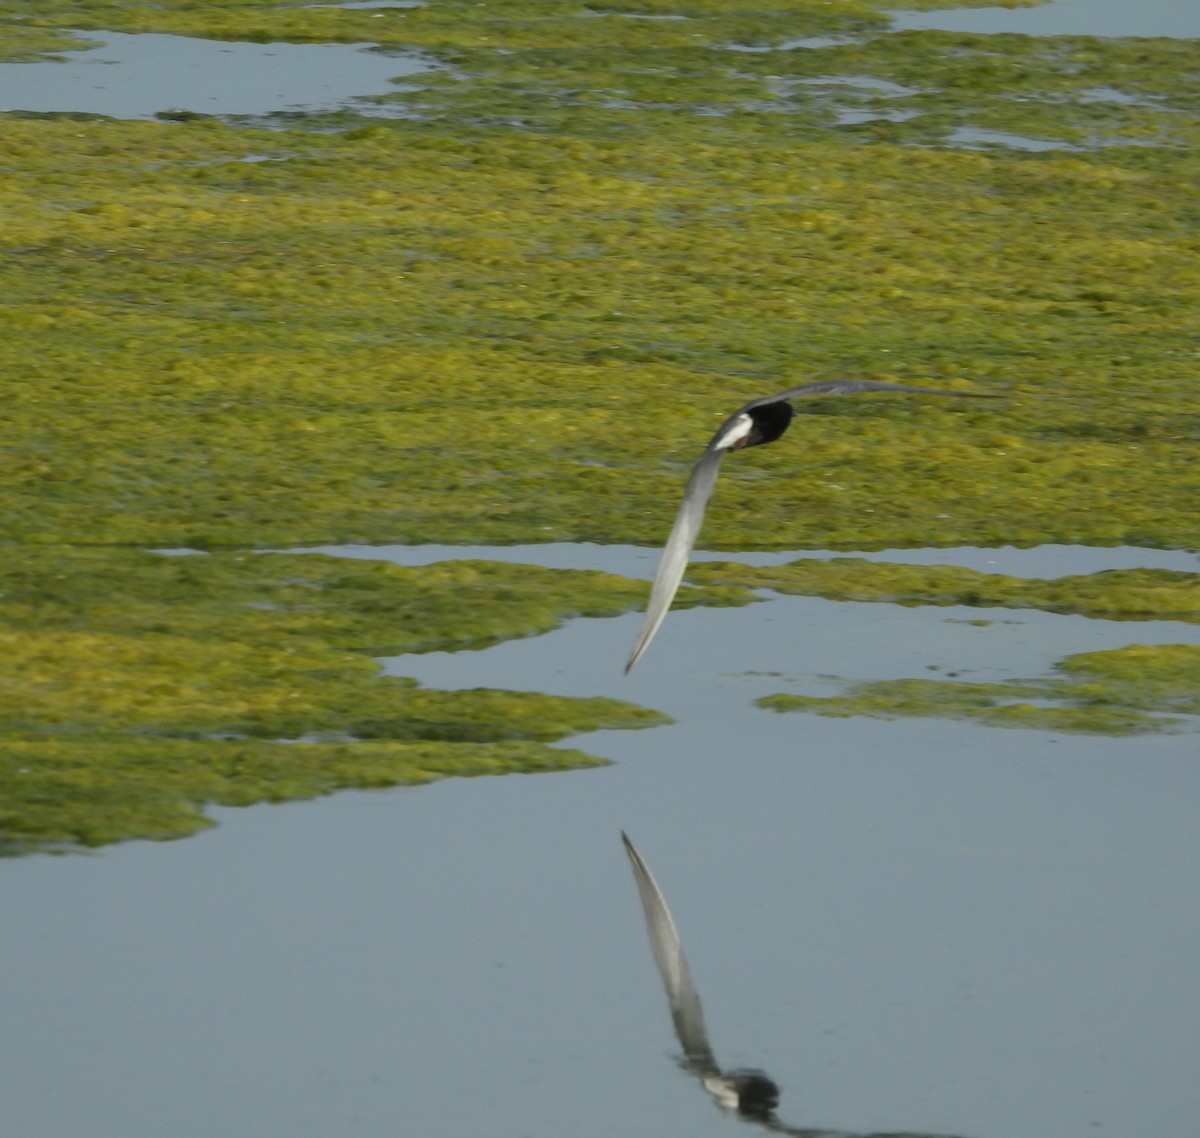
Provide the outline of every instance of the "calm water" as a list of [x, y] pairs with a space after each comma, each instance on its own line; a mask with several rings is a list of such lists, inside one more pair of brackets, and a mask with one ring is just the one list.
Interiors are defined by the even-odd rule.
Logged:
[[[395, 91], [394, 80], [432, 70], [437, 64], [417, 53], [382, 53], [370, 51], [370, 44], [268, 44], [213, 41], [168, 35], [89, 32], [78, 34], [102, 46], [63, 54], [59, 61], [0, 65], [0, 110], [85, 111], [123, 118], [151, 118], [161, 112], [180, 109], [216, 115], [262, 116], [280, 112], [333, 110], [359, 98]], [[992, 8], [894, 13], [893, 30], [932, 28], [980, 32], [1021, 32], [1035, 35], [1200, 36], [1200, 4], [1192, 0], [1054, 0], [1049, 5], [1020, 9]], [[408, 0], [381, 0], [328, 7], [377, 7], [383, 20], [385, 9], [413, 6]], [[845, 41], [818, 37], [783, 44], [787, 48], [816, 48]], [[402, 114], [400, 108], [366, 104], [355, 107], [364, 114]], [[982, 140], [972, 134], [961, 141], [971, 144]]]
[[[172, 109], [215, 115], [265, 115], [277, 112], [333, 110], [357, 97], [384, 94], [395, 90], [393, 79], [433, 70], [434, 64], [415, 53], [382, 53], [369, 50], [370, 44], [309, 44], [225, 42], [158, 34], [129, 34], [107, 31], [79, 33], [102, 46], [63, 54], [61, 61], [0, 65], [0, 109], [51, 112], [85, 111], [119, 118], [144, 119]], [[367, 105], [361, 108], [371, 114], [379, 109]]]
[[[806, 558], [852, 556], [870, 560], [922, 565], [956, 565], [980, 571], [1022, 577], [1055, 577], [1137, 567], [1200, 573], [1200, 552], [1160, 550], [1121, 546], [1099, 547], [1048, 544], [1031, 548], [1005, 547], [972, 547], [889, 549], [848, 554], [825, 550], [729, 553], [718, 551], [694, 550], [692, 561], [717, 561], [733, 559], [753, 566], [775, 566]], [[363, 546], [352, 545], [316, 546], [306, 550], [346, 557], [389, 560], [402, 565], [423, 565], [449, 559], [480, 559], [537, 564], [558, 569], [590, 569], [652, 579], [660, 552], [656, 549], [616, 544], [572, 543], [550, 543], [512, 546], [421, 545]]]
[[[1200, 771], [1196, 734], [1118, 741], [920, 721], [887, 723], [767, 714], [749, 703], [765, 691], [823, 689], [821, 676], [921, 675], [929, 665], [982, 678], [1038, 674], [1064, 653], [1133, 642], [1196, 642], [1196, 627], [1166, 622], [1123, 624], [1030, 613], [849, 604], [782, 597], [741, 609], [674, 612], [631, 678], [619, 672], [640, 617], [575, 621], [555, 633], [478, 652], [398, 658], [388, 668], [443, 687], [490, 685], [629, 697], [674, 714], [677, 725], [643, 732], [602, 732], [575, 741], [617, 765], [565, 775], [448, 781], [426, 789], [344, 794], [310, 803], [214, 812], [219, 829], [176, 844], [132, 843], [85, 857], [36, 857], [0, 864], [8, 987], [0, 1030], [0, 1125], [30, 1138], [373, 1135], [719, 1135], [737, 1128], [671, 1060], [675, 1046], [617, 831], [627, 828], [653, 865], [684, 935], [721, 1062], [764, 1067], [785, 1089], [780, 1116], [796, 1125], [1020, 1138], [1031, 1135], [1191, 1138], [1200, 1110], [1197, 983]], [[1063, 548], [974, 553], [1069, 573], [1136, 554]], [[575, 555], [635, 574], [653, 568], [652, 551], [583, 546]]]
[[932, 28], [977, 33], [1019, 33], [1031, 35], [1083, 35], [1113, 37], [1200, 37], [1200, 5], [1193, 0], [1054, 0], [1033, 8], [1010, 9], [1002, 6], [938, 11], [893, 13], [895, 30]]

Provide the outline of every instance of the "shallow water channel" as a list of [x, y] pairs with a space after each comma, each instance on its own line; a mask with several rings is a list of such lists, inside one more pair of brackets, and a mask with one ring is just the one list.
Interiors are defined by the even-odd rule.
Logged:
[[[219, 828], [176, 844], [129, 843], [86, 856], [24, 858], [0, 866], [4, 953], [10, 982], [0, 1032], [3, 1131], [35, 1138], [373, 1135], [726, 1135], [738, 1128], [671, 1059], [677, 1050], [618, 833], [628, 829], [653, 867], [681, 929], [721, 1063], [764, 1068], [784, 1089], [779, 1114], [790, 1126], [1012, 1138], [1036, 1135], [1190, 1138], [1199, 1115], [1196, 959], [1200, 936], [1200, 766], [1196, 733], [1125, 739], [1075, 736], [928, 720], [882, 721], [774, 714], [751, 706], [760, 693], [820, 686], [822, 676], [918, 675], [929, 665], [979, 678], [1038, 675], [1065, 653], [1128, 643], [1196, 642], [1196, 626], [1170, 622], [1121, 623], [1024, 611], [907, 607], [775, 596], [745, 608], [674, 611], [632, 676], [620, 672], [640, 616], [574, 620], [557, 632], [480, 651], [396, 658], [387, 667], [439, 687], [487, 685], [629, 698], [674, 715], [672, 727], [595, 733], [569, 742], [615, 761], [609, 768], [554, 775], [464, 780], [273, 807], [212, 811]], [[906, 551], [911, 556], [1049, 576], [1138, 564], [1194, 570], [1193, 554], [1052, 547], [1038, 550]], [[654, 550], [550, 546], [545, 557], [648, 577]], [[484, 554], [534, 561], [537, 547], [508, 549], [329, 549], [413, 561]]]
[[1039, 36], [1055, 35], [1119, 37], [1200, 37], [1200, 7], [1191, 0], [1145, 0], [1137, 4], [1125, 0], [1053, 0], [1031, 7], [1012, 8], [999, 5], [986, 7], [893, 13], [895, 30], [918, 29], [938, 29], [977, 33], [1009, 33]]

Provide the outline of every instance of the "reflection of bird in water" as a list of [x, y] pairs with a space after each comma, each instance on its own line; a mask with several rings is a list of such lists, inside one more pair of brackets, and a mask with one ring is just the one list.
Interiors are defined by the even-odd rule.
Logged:
[[690, 973], [678, 933], [662, 893], [643, 858], [627, 835], [622, 831], [622, 839], [632, 867], [644, 912], [653, 955], [664, 984], [677, 1037], [683, 1050], [682, 1067], [699, 1078], [718, 1106], [736, 1112], [742, 1118], [762, 1126], [769, 1131], [801, 1138], [932, 1138], [907, 1132], [867, 1135], [856, 1135], [841, 1131], [790, 1127], [781, 1122], [774, 1113], [779, 1100], [779, 1088], [764, 1072], [752, 1069], [723, 1072], [718, 1065], [710, 1045], [699, 998]]
[[721, 460], [727, 452], [773, 442], [785, 434], [794, 413], [790, 400], [799, 397], [881, 391], [895, 391], [916, 394], [989, 398], [993, 395], [920, 388], [880, 381], [860, 380], [835, 380], [797, 386], [747, 403], [722, 424], [693, 468], [672, 530], [662, 553], [644, 619], [625, 669], [627, 674], [648, 646], [665, 616], [677, 590], [702, 523], [707, 503], [714, 488]]

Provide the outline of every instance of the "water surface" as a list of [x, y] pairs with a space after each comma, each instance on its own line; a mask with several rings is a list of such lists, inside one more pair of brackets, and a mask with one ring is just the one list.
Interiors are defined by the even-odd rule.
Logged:
[[[437, 64], [415, 52], [374, 52], [370, 44], [237, 43], [159, 34], [131, 34], [109, 31], [77, 33], [101, 46], [65, 53], [55, 61], [0, 65], [0, 111], [88, 112], [133, 119], [151, 118], [170, 109], [217, 115], [263, 116], [282, 112], [335, 110], [359, 99], [395, 91], [394, 80], [432, 70]], [[1124, 0], [1054, 0], [1034, 8], [982, 8], [893, 13], [892, 30], [932, 28], [983, 33], [1016, 32], [1033, 35], [1200, 37], [1200, 6], [1192, 0], [1149, 0], [1133, 5]], [[767, 49], [732, 44], [740, 51], [814, 49], [852, 41], [842, 37], [808, 37]], [[380, 8], [415, 6], [412, 0], [372, 0], [330, 7]], [[359, 113], [384, 115], [404, 113], [399, 106], [364, 102], [354, 105]], [[858, 121], [853, 109], [845, 121]]]
[[[378, 52], [369, 44], [309, 44], [228, 42], [161, 34], [131, 34], [105, 31], [79, 34], [102, 45], [64, 54], [59, 61], [0, 64], [0, 110], [51, 112], [88, 112], [126, 119], [146, 119], [173, 109], [205, 114], [261, 116], [280, 112], [334, 110], [356, 97], [394, 92], [393, 79], [430, 71], [436, 65], [416, 53]], [[360, 109], [370, 114], [380, 109], [366, 103]]]
[[[731, 559], [753, 566], [776, 566], [800, 559], [851, 556], [868, 560], [923, 565], [956, 565], [980, 571], [1022, 577], [1056, 577], [1115, 569], [1148, 568], [1200, 573], [1200, 553], [1187, 550], [1158, 550], [1124, 546], [1102, 547], [1050, 544], [1027, 548], [1010, 546], [992, 547], [905, 548], [864, 551], [796, 550], [733, 553], [699, 549], [692, 552], [692, 561], [717, 561]], [[548, 543], [508, 546], [428, 545], [334, 545], [307, 547], [293, 552], [319, 552], [337, 556], [387, 560], [410, 566], [456, 559], [482, 559], [535, 564], [561, 569], [596, 569], [631, 577], [653, 578], [660, 551], [652, 548], [617, 544], [573, 543]]]
[[1200, 6], [1192, 0], [1054, 0], [1047, 4], [1022, 8], [990, 7], [892, 13], [893, 30], [932, 29], [981, 33], [1017, 33], [1031, 35], [1062, 35], [1116, 37], [1163, 37], [1186, 38], [1200, 37]]
[[[1200, 775], [1195, 734], [1116, 741], [934, 721], [877, 722], [767, 713], [750, 705], [759, 693], [820, 687], [823, 675], [921, 675], [929, 665], [986, 678], [1037, 674], [1063, 653], [1130, 642], [1196, 641], [1196, 627], [1168, 622], [1120, 623], [1006, 610], [927, 609], [779, 597], [744, 608], [674, 612], [631, 677], [620, 670], [640, 616], [573, 621], [558, 632], [481, 651], [398, 658], [388, 668], [443, 687], [491, 685], [635, 699], [675, 715], [676, 725], [642, 732], [602, 732], [573, 741], [617, 765], [562, 775], [469, 780], [214, 814], [221, 828], [177, 844], [130, 843], [85, 857], [23, 859], [0, 864], [3, 950], [10, 980], [0, 1031], [0, 1120], [11, 1134], [189, 1138], [420, 1134], [432, 1138], [645, 1134], [663, 1138], [741, 1133], [670, 1060], [676, 1048], [617, 832], [627, 828], [651, 862], [680, 924], [723, 1066], [761, 1065], [784, 1087], [780, 1116], [795, 1125], [1019, 1138], [1031, 1135], [1190, 1138], [1200, 1112], [1197, 961]], [[975, 551], [976, 557], [1076, 570], [1088, 557], [1137, 563], [1133, 550]]]

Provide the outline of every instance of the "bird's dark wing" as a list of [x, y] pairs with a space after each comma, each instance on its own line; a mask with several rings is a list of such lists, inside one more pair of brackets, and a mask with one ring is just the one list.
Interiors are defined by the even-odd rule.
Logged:
[[714, 435], [692, 472], [655, 576], [647, 609], [634, 646], [624, 670], [627, 674], [645, 651], [665, 617], [684, 574], [691, 551], [699, 534], [707, 504], [714, 488], [721, 460], [729, 447], [717, 445], [729, 436], [740, 418], [750, 421], [746, 413], [755, 408], [800, 397], [886, 391], [974, 398], [996, 398], [988, 394], [921, 388], [882, 381], [864, 380], [831, 380], [791, 387], [776, 394], [750, 401], [728, 418]]
[[710, 1046], [700, 1001], [691, 976], [678, 933], [664, 898], [646, 863], [627, 835], [622, 832], [622, 839], [633, 870], [644, 913], [653, 955], [664, 984], [675, 1029], [690, 1070], [702, 1075], [720, 1075]]
[[731, 418], [754, 408], [785, 400], [810, 396], [850, 394], [875, 391], [890, 391], [920, 394], [974, 398], [997, 398], [992, 394], [924, 388], [882, 381], [845, 379], [818, 382], [794, 386], [772, 395], [753, 400], [741, 407]]
[[855, 1135], [849, 1132], [807, 1128], [794, 1128], [783, 1123], [772, 1114], [766, 1118], [749, 1120], [770, 1132], [787, 1135], [793, 1138], [885, 1138], [885, 1136]]
[[748, 1119], [756, 1124], [771, 1132], [791, 1136], [791, 1138], [952, 1138], [952, 1136], [940, 1136], [906, 1131], [900, 1132], [875, 1132], [868, 1134], [858, 1132], [836, 1131], [788, 1126], [773, 1115], [763, 1119]]
[[648, 646], [665, 617], [684, 574], [690, 554], [699, 533], [725, 450], [710, 445], [694, 467], [689, 479], [673, 527], [663, 551], [656, 573], [644, 618], [625, 668], [627, 674]]

